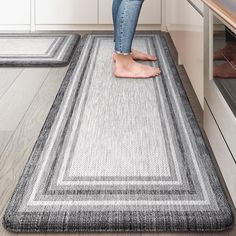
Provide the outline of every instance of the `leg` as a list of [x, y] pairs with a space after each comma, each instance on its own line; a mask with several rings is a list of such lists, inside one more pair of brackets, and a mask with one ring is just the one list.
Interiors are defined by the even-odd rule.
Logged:
[[214, 60], [225, 60], [225, 56], [228, 60], [232, 60], [235, 56], [236, 52], [236, 35], [227, 27], [225, 27], [225, 38], [226, 44], [224, 48], [217, 50], [214, 54]]
[[[112, 9], [112, 14], [114, 30], [114, 43], [116, 40], [116, 32], [118, 31], [117, 24], [117, 20], [119, 20], [118, 13], [120, 6], [122, 2], [122, 0], [113, 0]], [[147, 60], [154, 61], [158, 59], [154, 56], [144, 53], [140, 52], [136, 50], [132, 49], [132, 55], [131, 55], [134, 60]], [[115, 62], [115, 59], [113, 55], [113, 59]], [[122, 12], [122, 9], [121, 10]]]
[[[116, 77], [143, 78], [153, 77], [160, 74], [159, 68], [156, 68], [137, 63], [133, 60], [132, 55], [132, 51], [131, 49], [134, 36], [139, 16], [143, 2], [143, 0], [122, 0], [118, 8], [117, 15], [116, 19], [114, 20], [115, 24], [114, 29], [115, 27], [115, 53], [113, 57], [116, 63], [114, 74]], [[116, 9], [115, 4], [114, 9], [114, 13]]]
[[236, 35], [227, 27], [225, 27], [225, 30], [226, 46], [222, 49], [218, 51], [219, 55], [217, 54], [214, 55], [219, 57], [217, 58], [223, 57], [225, 60], [227, 57], [228, 62], [214, 67], [214, 73], [213, 71], [214, 77], [227, 79], [225, 78], [234, 79], [232, 78], [236, 79]]
[[213, 73], [214, 77], [221, 79], [236, 79], [236, 58], [231, 61], [223, 64], [217, 65], [219, 66], [214, 67], [214, 69]]
[[144, 0], [122, 0], [117, 13], [116, 24], [116, 31], [115, 36], [116, 34], [115, 43], [115, 51], [119, 53], [128, 54], [132, 53], [131, 52], [131, 48], [139, 16], [142, 7], [143, 1]]
[[114, 30], [114, 41], [115, 43], [116, 33], [116, 23], [117, 15], [120, 5], [122, 1], [123, 0], [113, 0], [112, 7], [112, 15]]

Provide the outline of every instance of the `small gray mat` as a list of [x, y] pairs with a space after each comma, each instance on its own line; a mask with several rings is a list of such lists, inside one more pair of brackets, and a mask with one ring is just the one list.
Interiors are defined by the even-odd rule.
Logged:
[[59, 91], [42, 130], [5, 213], [3, 222], [6, 229], [18, 232], [89, 232], [130, 231], [134, 232], [147, 231], [207, 231], [228, 229], [232, 225], [233, 216], [206, 146], [184, 90], [162, 33], [138, 33], [134, 40], [134, 48], [159, 56], [159, 61], [148, 63], [161, 67], [162, 75], [152, 79], [116, 79], [112, 74], [113, 35], [109, 34], [95, 34], [87, 35], [82, 39], [76, 51], [67, 74]]
[[53, 33], [34, 33], [30, 34], [0, 34], [0, 66], [5, 67], [22, 66], [26, 67], [33, 66], [64, 66], [68, 64], [70, 60], [76, 46], [80, 38], [79, 34]]

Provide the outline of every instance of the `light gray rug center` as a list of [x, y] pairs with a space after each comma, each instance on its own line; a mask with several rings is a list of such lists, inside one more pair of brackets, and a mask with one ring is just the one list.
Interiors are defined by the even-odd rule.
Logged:
[[158, 56], [159, 61], [151, 64], [161, 66], [162, 75], [153, 79], [117, 79], [113, 77], [111, 55], [113, 48], [113, 39], [111, 34], [97, 34], [89, 35], [82, 40], [48, 117], [9, 205], [4, 218], [4, 227], [18, 232], [27, 231], [39, 232], [46, 231], [159, 231], [198, 230], [220, 230], [228, 228], [232, 222], [232, 214], [219, 181], [176, 70], [163, 35], [150, 33], [137, 35], [133, 43], [135, 48]]

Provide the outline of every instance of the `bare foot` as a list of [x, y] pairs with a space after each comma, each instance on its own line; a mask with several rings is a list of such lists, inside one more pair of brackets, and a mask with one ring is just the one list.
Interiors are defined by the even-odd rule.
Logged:
[[231, 43], [227, 43], [225, 47], [221, 49], [220, 49], [214, 53], [214, 60], [226, 60], [225, 57], [229, 60], [231, 60], [235, 57], [236, 53], [236, 43], [232, 42]]
[[152, 55], [148, 54], [132, 49], [132, 58], [135, 60], [141, 60], [152, 61], [156, 61], [157, 59], [157, 57]]
[[[132, 49], [132, 51], [131, 55], [134, 60], [152, 61], [156, 61], [157, 59], [157, 57], [152, 55], [148, 54]], [[113, 53], [113, 60], [115, 63], [116, 59], [116, 53]]]
[[131, 55], [126, 55], [128, 56], [116, 54], [115, 56], [116, 58], [116, 62], [114, 70], [114, 76], [118, 78], [150, 78], [158, 76], [161, 72], [159, 68], [157, 67], [153, 67], [139, 63], [135, 62]]
[[[236, 80], [236, 60], [232, 61], [229, 63], [226, 63], [219, 65], [215, 67], [214, 66], [214, 70], [213, 74], [215, 78], [216, 77], [224, 79], [228, 78], [230, 79], [235, 78]], [[229, 64], [231, 63], [231, 65]]]

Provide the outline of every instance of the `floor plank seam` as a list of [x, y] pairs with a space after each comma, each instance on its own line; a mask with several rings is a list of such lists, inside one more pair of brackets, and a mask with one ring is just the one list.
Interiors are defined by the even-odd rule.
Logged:
[[19, 78], [22, 73], [23, 73], [24, 69], [22, 69], [19, 73], [14, 80], [9, 86], [6, 90], [0, 97], [1, 100], [2, 98], [8, 91], [13, 85], [18, 78]]
[[35, 99], [39, 93], [39, 92], [46, 80], [51, 70], [52, 69], [50, 69], [45, 76], [45, 78], [37, 91], [34, 96], [28, 107], [25, 111], [24, 115], [23, 115], [15, 129], [9, 139], [7, 143], [0, 154], [0, 159], [1, 157], [5, 151], [9, 144], [11, 140], [11, 139], [14, 135], [16, 131], [20, 125], [22, 121], [26, 115], [28, 111], [33, 103]]

